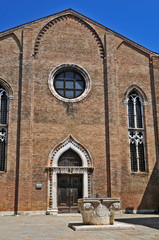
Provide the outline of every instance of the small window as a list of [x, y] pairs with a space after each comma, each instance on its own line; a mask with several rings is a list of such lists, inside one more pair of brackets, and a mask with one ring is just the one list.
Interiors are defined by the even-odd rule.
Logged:
[[5, 89], [1, 86], [0, 87], [0, 171], [5, 171], [6, 163], [6, 156], [7, 142], [7, 138], [8, 120], [8, 95]]
[[69, 99], [77, 98], [78, 97], [84, 92], [85, 88], [85, 81], [83, 77], [78, 73], [74, 71], [66, 71], [68, 70], [61, 72], [55, 76], [54, 83], [54, 87], [58, 94], [63, 97]]
[[144, 126], [143, 111], [143, 106], [142, 101], [138, 94], [134, 91], [133, 91], [129, 94], [128, 99], [128, 125], [129, 141], [130, 153], [131, 167], [131, 171], [134, 172], [145, 172], [146, 170], [146, 166], [145, 147]]

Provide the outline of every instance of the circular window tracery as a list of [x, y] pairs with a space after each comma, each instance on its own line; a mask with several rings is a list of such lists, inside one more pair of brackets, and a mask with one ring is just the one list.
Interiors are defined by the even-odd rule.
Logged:
[[63, 97], [70, 99], [78, 97], [84, 92], [85, 88], [85, 82], [82, 76], [78, 73], [74, 71], [69, 71], [67, 70], [60, 73], [59, 73], [55, 76], [54, 83], [54, 87], [58, 94]]
[[81, 100], [86, 97], [89, 92], [91, 87], [91, 83], [90, 78], [86, 71], [82, 68], [76, 65], [72, 64], [63, 64], [53, 69], [49, 77], [49, 82], [48, 80], [50, 90], [53, 95], [60, 100], [64, 101], [65, 102], [77, 102]]

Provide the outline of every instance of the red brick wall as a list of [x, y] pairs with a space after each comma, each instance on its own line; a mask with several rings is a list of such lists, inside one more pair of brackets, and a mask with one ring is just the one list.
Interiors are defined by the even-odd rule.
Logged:
[[14, 99], [9, 101], [9, 115], [8, 132], [8, 136], [7, 159], [7, 172], [0, 172], [0, 211], [9, 211], [13, 210], [14, 206], [15, 183], [16, 157], [16, 151], [17, 119], [17, 110], [18, 92], [19, 70], [19, 49], [13, 35], [9, 35], [0, 39], [0, 77], [3, 81], [7, 81], [13, 91], [13, 95]]
[[[118, 132], [119, 155], [118, 160], [121, 165], [121, 198], [123, 209], [134, 209], [143, 208], [141, 209], [152, 208], [153, 210], [153, 202], [149, 201], [149, 204], [140, 207], [140, 205], [145, 194], [148, 183], [153, 170], [154, 164], [156, 159], [155, 148], [155, 142], [153, 122], [152, 95], [150, 72], [149, 65], [149, 55], [142, 52], [131, 46], [127, 44], [122, 44], [118, 49], [116, 53], [117, 59], [117, 69], [118, 105], [118, 114], [119, 118], [118, 127], [119, 125]], [[146, 149], [147, 161], [148, 173], [131, 173], [130, 168], [129, 152], [128, 133], [127, 105], [123, 103], [124, 98], [124, 94], [127, 90], [132, 84], [136, 85], [142, 89], [146, 95], [147, 99], [143, 99], [144, 102], [147, 101], [147, 105], [144, 106], [145, 137]], [[141, 95], [141, 97], [145, 97]]]

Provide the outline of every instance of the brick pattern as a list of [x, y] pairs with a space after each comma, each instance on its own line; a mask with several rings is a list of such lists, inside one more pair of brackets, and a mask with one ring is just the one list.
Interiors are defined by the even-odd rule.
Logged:
[[104, 50], [102, 42], [99, 36], [95, 30], [87, 23], [81, 19], [76, 16], [75, 16], [71, 14], [67, 14], [67, 15], [60, 16], [52, 20], [43, 27], [41, 31], [40, 31], [36, 40], [35, 46], [34, 49], [34, 54], [36, 55], [38, 53], [38, 49], [41, 39], [45, 33], [46, 32], [55, 24], [59, 23], [60, 22], [68, 19], [69, 18], [73, 19], [79, 23], [80, 24], [85, 26], [83, 27], [85, 27], [91, 32], [95, 39], [97, 43], [100, 50], [100, 54], [102, 59], [104, 56]]

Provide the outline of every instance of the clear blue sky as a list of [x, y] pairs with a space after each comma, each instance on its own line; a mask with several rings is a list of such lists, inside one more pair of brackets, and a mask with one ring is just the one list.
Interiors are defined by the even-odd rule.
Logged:
[[159, 52], [159, 0], [79, 0], [35, 0], [0, 0], [0, 32], [19, 25], [44, 17], [58, 12], [66, 9], [71, 8], [111, 29], [153, 51]]

